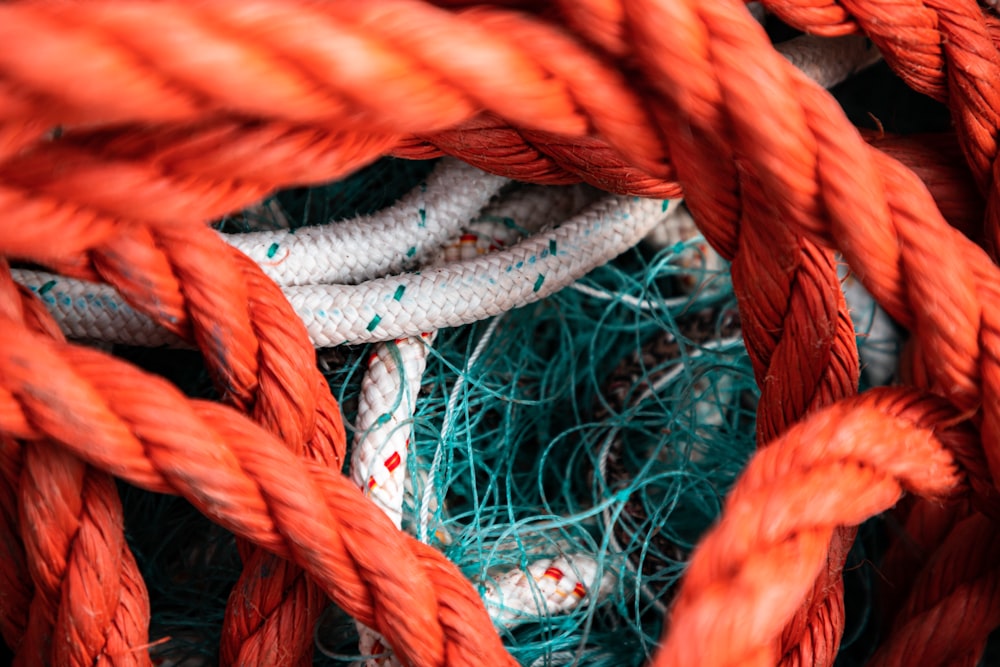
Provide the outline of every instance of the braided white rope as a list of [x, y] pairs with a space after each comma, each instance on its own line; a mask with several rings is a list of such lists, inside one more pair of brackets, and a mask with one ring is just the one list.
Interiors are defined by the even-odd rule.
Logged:
[[[283, 288], [287, 298], [306, 326], [316, 348], [396, 339], [481, 320], [547, 297], [633, 246], [667, 215], [668, 202], [617, 196], [600, 200], [557, 228], [536, 234], [509, 249], [471, 260], [421, 272], [371, 280], [359, 285], [312, 285]], [[39, 293], [67, 336], [144, 346], [177, 345], [181, 341], [126, 304], [112, 288], [40, 272], [16, 270], [14, 279]]]
[[[426, 363], [427, 349], [435, 334], [426, 331], [419, 337], [401, 338], [377, 345], [369, 360], [368, 369], [362, 383], [351, 468], [352, 478], [400, 528], [405, 490], [407, 450], [416, 397]], [[469, 260], [509, 245], [520, 237], [521, 232], [535, 231], [551, 220], [558, 220], [579, 210], [593, 196], [584, 189], [577, 187], [549, 188], [526, 186], [513, 191], [485, 210], [439, 253], [434, 264]]]
[[[351, 477], [393, 521], [397, 528], [401, 528], [405, 495], [413, 490], [407, 484], [407, 462], [415, 403], [433, 334], [425, 334], [421, 337], [404, 338], [377, 345], [369, 360], [368, 369], [362, 383], [351, 466]], [[468, 260], [511, 244], [523, 233], [532, 233], [547, 223], [575, 213], [594, 195], [591, 191], [577, 187], [563, 188], [545, 188], [529, 186], [515, 190], [487, 209], [440, 253], [435, 264]], [[366, 667], [397, 667], [398, 661], [387, 651], [382, 636], [364, 624], [358, 623], [359, 652], [367, 657], [364, 662]], [[433, 483], [428, 481], [418, 512], [422, 537], [425, 533], [433, 503], [432, 495]], [[576, 605], [584, 596], [574, 596], [569, 599]], [[474, 353], [468, 364], [473, 365], [478, 354]]]
[[534, 561], [524, 569], [516, 568], [501, 575], [485, 586], [484, 600], [494, 621], [509, 627], [522, 623], [570, 612], [588, 599], [602, 600], [610, 593], [615, 580], [608, 572], [598, 577], [600, 568], [597, 561], [588, 555], [578, 553], [561, 555], [553, 559], [545, 558]]
[[425, 342], [420, 336], [378, 344], [372, 354], [362, 384], [359, 400], [355, 442], [352, 451], [351, 472], [352, 480], [390, 517], [397, 528], [401, 528], [408, 454], [413, 416], [427, 357]]
[[353, 283], [409, 269], [422, 264], [487, 204], [508, 180], [479, 170], [455, 159], [442, 159], [424, 183], [415, 188], [394, 205], [375, 214], [329, 224], [301, 228], [294, 231], [285, 230], [221, 235], [226, 241], [258, 263], [266, 274], [281, 286], [318, 284]]

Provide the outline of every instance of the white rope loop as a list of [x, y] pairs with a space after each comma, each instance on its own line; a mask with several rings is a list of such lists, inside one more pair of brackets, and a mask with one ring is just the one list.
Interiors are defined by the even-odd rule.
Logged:
[[397, 203], [370, 216], [298, 229], [221, 235], [227, 242], [254, 260], [271, 279], [283, 286], [342, 283], [350, 284], [410, 269], [423, 264], [483, 208], [508, 180], [479, 170], [457, 160], [448, 158], [441, 161], [423, 184], [413, 189]]
[[[407, 465], [413, 417], [422, 374], [426, 366], [427, 352], [434, 335], [426, 332], [422, 337], [404, 338], [376, 345], [362, 383], [357, 420], [357, 435], [352, 453], [351, 474], [353, 480], [401, 529], [405, 497], [414, 490], [407, 483]], [[580, 187], [562, 188], [543, 188], [532, 186], [517, 189], [484, 211], [440, 252], [434, 263], [439, 265], [468, 260], [499, 250], [516, 241], [523, 232], [535, 231], [548, 222], [573, 214], [592, 196]], [[386, 648], [382, 637], [370, 627], [357, 623], [360, 654], [368, 656], [364, 661], [365, 667], [395, 667], [399, 663]], [[418, 524], [427, 525], [431, 503], [420, 503]], [[583, 599], [584, 595], [572, 597], [564, 607], [571, 608]]]
[[[284, 288], [285, 295], [305, 324], [315, 348], [391, 340], [482, 320], [547, 297], [632, 247], [668, 215], [668, 202], [616, 196], [602, 199], [555, 229], [541, 232], [504, 251], [420, 272], [370, 280], [358, 285], [307, 285]], [[38, 292], [68, 336], [123, 344], [153, 346], [178, 345], [182, 342], [125, 303], [111, 287], [61, 277], [50, 273], [14, 270], [14, 280]]]

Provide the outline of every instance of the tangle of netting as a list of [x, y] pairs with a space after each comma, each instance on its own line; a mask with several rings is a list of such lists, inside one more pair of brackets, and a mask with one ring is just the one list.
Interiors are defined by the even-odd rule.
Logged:
[[[704, 346], [704, 337], [686, 335], [684, 322], [693, 316], [736, 309], [724, 273], [698, 271], [698, 284], [714, 292], [664, 300], [680, 271], [673, 262], [680, 246], [642, 257], [638, 251], [592, 274], [582, 285], [600, 290], [601, 297], [571, 289], [487, 323], [443, 333], [435, 343], [413, 421], [412, 476], [413, 493], [404, 506], [403, 526], [419, 530], [422, 488], [433, 477], [429, 539], [485, 591], [505, 575], [541, 560], [570, 556], [594, 560], [597, 570], [578, 577], [592, 587], [596, 604], [561, 617], [540, 607], [504, 616], [502, 599], [495, 606], [508, 647], [521, 664], [560, 664], [567, 655], [583, 655], [586, 664], [639, 664], [653, 651], [661, 618], [655, 607], [680, 575], [685, 553], [718, 512], [720, 500], [752, 449], [751, 431], [755, 389], [741, 345], [733, 339], [722, 347]], [[631, 356], [647, 356], [649, 368], [637, 367], [630, 393], [634, 402], [613, 405], [607, 393], [619, 367], [632, 364]], [[617, 462], [621, 472], [611, 472], [603, 459], [608, 437], [628, 442], [635, 460]], [[652, 358], [642, 352], [660, 337], [682, 340], [677, 354]], [[651, 583], [636, 575], [644, 560], [656, 560], [666, 569]], [[673, 375], [650, 395], [637, 400], [652, 373]], [[654, 593], [638, 595], [641, 578]]]
[[[396, 426], [411, 434], [403, 526], [438, 547], [483, 591], [538, 562], [588, 568], [576, 578], [596, 586], [593, 603], [560, 615], [537, 603], [511, 612], [500, 598], [492, 609], [508, 648], [521, 664], [639, 665], [654, 652], [664, 613], [695, 543], [720, 512], [722, 501], [752, 452], [757, 388], [739, 334], [739, 322], [727, 266], [696, 236], [683, 239], [667, 229], [655, 231], [638, 247], [552, 297], [490, 320], [441, 332], [432, 347], [412, 419]], [[226, 594], [240, 572], [232, 538], [172, 499], [132, 491], [127, 494], [126, 509], [134, 512], [132, 538], [153, 598], [153, 635], [172, 638], [153, 651], [172, 664], [199, 657], [214, 662]], [[870, 384], [882, 384], [892, 375], [900, 339], [871, 300], [848, 279], [862, 350], [868, 352]], [[349, 436], [355, 436], [359, 393], [373, 346], [340, 347], [320, 353], [320, 362], [347, 418]], [[343, 612], [331, 606], [316, 631], [318, 664], [340, 664], [360, 660], [356, 631]], [[375, 213], [427, 175], [428, 166], [389, 160], [363, 175], [383, 197], [359, 212]], [[166, 364], [156, 356], [193, 357], [180, 351], [152, 354], [139, 348], [122, 348], [124, 355], [171, 376], [193, 393], [213, 394], [208, 381], [193, 362]], [[864, 591], [857, 600], [859, 610], [870, 604], [870, 573], [852, 577]], [[312, 192], [314, 198], [336, 197], [350, 182]], [[469, 229], [498, 219], [488, 211], [472, 220]], [[256, 228], [272, 228], [273, 218], [243, 222]], [[430, 505], [420, 506], [430, 478], [434, 480]], [[346, 208], [334, 213], [332, 224], [359, 211]], [[505, 216], [502, 224], [516, 226], [521, 222]]]
[[[0, 631], [16, 665], [175, 664], [192, 655], [223, 664], [505, 665], [588, 664], [716, 665], [976, 664], [1000, 618], [996, 542], [1000, 367], [997, 154], [1000, 21], [975, 2], [765, 2], [752, 14], [737, 0], [330, 3], [216, 0], [204, 3], [24, 0], [0, 4], [0, 546]], [[932, 138], [858, 132], [826, 90], [882, 56], [883, 74], [936, 101]]]

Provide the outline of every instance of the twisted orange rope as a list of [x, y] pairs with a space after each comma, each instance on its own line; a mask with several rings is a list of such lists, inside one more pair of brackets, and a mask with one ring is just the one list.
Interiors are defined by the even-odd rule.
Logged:
[[653, 665], [774, 665], [778, 656], [775, 641], [781, 630], [781, 620], [793, 611], [822, 567], [836, 526], [857, 524], [893, 505], [905, 490], [939, 498], [956, 494], [963, 481], [949, 449], [975, 448], [974, 433], [964, 430], [942, 433], [938, 423], [957, 415], [942, 402], [910, 390], [877, 390], [838, 403], [790, 428], [784, 435], [753, 458], [727, 500], [721, 522], [701, 542], [691, 562], [673, 610], [670, 632]]
[[891, 637], [872, 658], [872, 665], [908, 665], [912, 656], [919, 655], [923, 664], [938, 665], [977, 665], [981, 659], [979, 647], [984, 645], [990, 632], [1000, 623], [1000, 600], [994, 592], [1000, 582], [997, 560], [1000, 554], [996, 521], [978, 512], [957, 520], [913, 583], [909, 596], [897, 616]]
[[[836, 246], [888, 312], [914, 332], [927, 383], [968, 415], [982, 408], [983, 443], [995, 443], [1000, 425], [997, 269], [974, 244], [946, 224], [915, 175], [862, 142], [829, 97], [786, 65], [736, 2], [558, 2], [551, 9], [582, 35], [580, 41], [539, 18], [484, 7], [454, 13], [407, 1], [352, 5], [214, 2], [195, 6], [104, 1], [83, 5], [20, 1], [0, 7], [0, 131], [0, 201], [6, 210], [0, 252], [113, 283], [138, 307], [201, 345], [226, 395], [281, 434], [295, 452], [313, 439], [318, 451], [341, 440], [334, 406], [305, 352], [301, 332], [280, 329], [294, 320], [272, 287], [195, 223], [249, 203], [282, 184], [330, 179], [393, 149], [404, 155], [430, 154], [425, 142], [498, 171], [538, 180], [584, 178], [609, 189], [661, 196], [678, 191], [675, 174], [706, 236], [732, 263], [749, 348], [762, 389], [760, 442], [776, 437], [803, 415], [854, 391], [857, 369], [852, 337], [829, 254], [813, 244]], [[996, 60], [988, 23], [971, 3], [915, 9], [912, 51], [893, 47], [876, 3], [855, 2], [852, 11], [897, 68], [912, 67], [914, 84], [944, 99], [946, 90], [966, 153], [995, 218], [989, 171], [996, 155], [992, 89], [984, 83]], [[206, 504], [222, 480], [201, 472], [169, 484], [238, 532], [306, 566], [329, 593], [367, 624], [374, 622], [365, 585], [379, 589], [385, 632], [400, 654], [420, 664], [438, 664], [467, 627], [422, 595], [409, 602], [440, 624], [421, 641], [389, 591], [403, 581], [376, 582], [374, 571], [362, 568], [342, 581], [324, 546], [307, 553], [262, 528], [264, 499], [239, 511]], [[843, 622], [836, 582], [850, 536], [838, 537], [826, 568], [803, 569], [783, 614], [766, 614], [770, 629], [731, 644], [738, 659], [784, 656], [791, 663], [832, 661]], [[84, 452], [76, 437], [36, 404], [28, 414], [46, 424], [39, 432], [10, 401], [0, 413], [6, 431], [19, 437], [54, 436], [87, 460], [153, 488], [167, 489], [148, 453], [133, 448], [128, 470], [109, 453], [129, 440], [126, 429], [102, 408], [97, 414], [119, 439], [87, 426], [109, 448], [104, 456]], [[370, 529], [307, 517], [285, 508], [283, 533], [301, 538], [302, 525], [313, 526], [333, 545]], [[839, 4], [808, 12], [790, 4], [775, 10], [826, 31], [854, 30]], [[13, 331], [5, 347], [22, 359], [18, 345], [96, 368], [88, 354], [52, 347]], [[712, 651], [709, 629], [692, 619], [685, 641]], [[97, 377], [103, 397], [130, 403], [153, 394], [120, 392]], [[197, 459], [174, 445], [159, 465], [184, 467]], [[96, 397], [80, 385], [78, 394], [53, 392], [69, 405]], [[873, 429], [896, 426], [881, 412], [867, 411]], [[6, 387], [23, 402], [31, 379], [13, 374], [23, 384]], [[996, 477], [1000, 454], [990, 447], [985, 452]], [[290, 491], [271, 478], [274, 503]], [[696, 601], [699, 580], [689, 577], [684, 587]], [[419, 566], [405, 557], [398, 566], [412, 575]], [[65, 134], [48, 139], [46, 128], [59, 124]], [[824, 523], [829, 528], [861, 519], [853, 516]], [[163, 401], [159, 409], [184, 410], [179, 402]], [[266, 456], [230, 442], [242, 455]], [[788, 564], [777, 548], [772, 565]], [[772, 642], [787, 622], [779, 647]]]
[[[8, 516], [4, 541], [12, 557], [5, 569], [8, 588], [4, 588], [4, 603], [0, 609], [4, 640], [17, 651], [15, 664], [96, 664], [106, 656], [118, 662], [140, 665], [152, 664], [140, 648], [146, 641], [150, 613], [145, 586], [121, 528], [124, 519], [113, 477], [43, 440], [22, 444], [7, 436], [3, 436], [3, 486], [8, 503], [4, 510], [20, 509], [20, 516]], [[38, 299], [23, 293], [13, 284], [5, 264], [0, 264], [0, 308], [5, 318], [62, 342], [62, 335]]]
[[392, 523], [344, 477], [290, 452], [274, 437], [234, 411], [210, 402], [188, 400], [168, 383], [96, 351], [53, 342], [4, 322], [0, 329], [0, 343], [8, 353], [0, 362], [0, 427], [13, 436], [29, 440], [48, 435], [77, 456], [132, 483], [154, 491], [180, 493], [213, 520], [275, 554], [302, 565], [340, 606], [387, 637], [408, 665], [511, 665], [473, 588], [440, 553], [390, 528]]

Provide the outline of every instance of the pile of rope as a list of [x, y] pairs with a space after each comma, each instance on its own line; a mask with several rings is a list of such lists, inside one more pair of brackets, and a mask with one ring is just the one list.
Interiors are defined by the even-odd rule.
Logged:
[[[922, 140], [858, 133], [827, 91], [823, 67], [810, 78], [773, 47], [765, 31], [738, 0], [637, 0], [331, 3], [216, 0], [204, 3], [22, 0], [0, 4], [0, 542], [0, 633], [20, 664], [151, 664], [148, 595], [128, 543], [116, 479], [146, 490], [178, 495], [237, 538], [243, 571], [229, 598], [219, 654], [223, 664], [307, 665], [328, 599], [361, 624], [362, 653], [407, 665], [515, 665], [493, 624], [603, 596], [600, 563], [574, 559], [565, 539], [548, 544], [546, 560], [519, 563], [477, 587], [447, 554], [449, 512], [428, 473], [406, 507], [375, 492], [399, 484], [407, 444], [385, 449], [411, 420], [432, 331], [473, 322], [543, 298], [620, 254], [674, 215], [680, 195], [707, 243], [729, 264], [738, 317], [724, 308], [699, 326], [729, 341], [739, 327], [757, 386], [756, 452], [725, 499], [720, 519], [693, 550], [676, 592], [635, 595], [670, 609], [652, 665], [831, 665], [845, 629], [843, 568], [859, 524], [896, 506], [897, 529], [879, 570], [888, 585], [877, 610], [883, 632], [869, 664], [975, 664], [1000, 616], [995, 545], [1000, 431], [1000, 217], [997, 154], [1000, 21], [977, 3], [765, 0], [763, 8], [792, 28], [823, 37], [863, 34], [910, 87], [949, 106], [955, 132]], [[413, 160], [451, 156], [482, 171], [446, 162], [386, 215], [348, 227], [361, 237], [268, 231], [231, 245], [206, 223], [256, 204], [279, 189], [340, 179], [388, 154]], [[860, 360], [835, 252], [889, 316], [910, 333], [897, 387], [858, 391]], [[316, 363], [316, 348], [379, 341], [364, 382], [399, 376], [387, 407], [363, 407], [380, 394], [363, 386], [350, 456], [342, 413]], [[68, 337], [198, 348], [220, 400], [189, 398], [166, 380]], [[507, 179], [552, 185], [582, 182], [613, 194], [599, 198], [578, 189], [538, 207], [528, 194], [478, 222], [525, 218], [506, 233], [492, 226], [439, 256], [438, 249], [488, 204]], [[611, 438], [592, 474], [616, 493], [629, 461]], [[635, 533], [623, 523], [605, 534], [625, 546]], [[627, 555], [620, 571], [643, 574], [647, 565]], [[871, 59], [864, 41], [844, 73]], [[466, 358], [469, 378], [483, 351], [474, 343]]]

